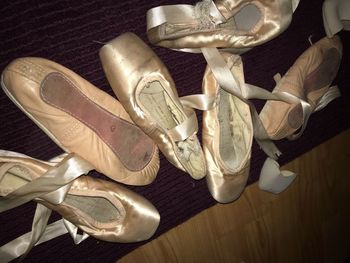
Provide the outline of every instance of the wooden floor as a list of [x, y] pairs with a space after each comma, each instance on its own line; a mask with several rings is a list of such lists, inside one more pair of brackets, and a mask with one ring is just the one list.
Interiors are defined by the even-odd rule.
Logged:
[[298, 173], [298, 177], [291, 187], [281, 194], [275, 195], [263, 192], [254, 184], [248, 187], [238, 201], [227, 205], [217, 205], [204, 211], [181, 225], [169, 231], [153, 241], [135, 250], [121, 259], [119, 263], [150, 262], [246, 262], [341, 262], [350, 257], [350, 174], [349, 170], [350, 158], [350, 129], [300, 157], [284, 167]]

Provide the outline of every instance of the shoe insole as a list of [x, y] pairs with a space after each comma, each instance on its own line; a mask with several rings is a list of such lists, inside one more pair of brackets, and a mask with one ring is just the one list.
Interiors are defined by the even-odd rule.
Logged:
[[154, 118], [161, 127], [168, 130], [173, 128], [184, 121], [185, 117], [184, 115], [158, 81], [155, 81], [144, 87], [141, 92], [139, 97], [142, 104], [153, 118]]
[[251, 31], [260, 20], [262, 16], [260, 11], [255, 4], [248, 4], [242, 8], [235, 14], [233, 18], [235, 22], [236, 25], [236, 29], [240, 31]]
[[114, 205], [107, 199], [101, 197], [79, 196], [68, 194], [63, 202], [85, 213], [89, 217], [101, 223], [108, 223], [117, 221], [121, 217], [120, 213]]
[[309, 74], [306, 77], [304, 81], [304, 87], [306, 95], [313, 91], [317, 90], [330, 85], [336, 76], [340, 65], [341, 59], [341, 55], [336, 48], [330, 48], [324, 52], [323, 60], [319, 66]]
[[95, 132], [101, 140], [105, 142], [109, 147], [118, 157], [123, 164], [130, 170], [137, 171], [144, 168], [149, 162], [153, 156], [154, 144], [152, 140], [138, 127], [114, 115], [91, 100], [73, 83], [60, 73], [55, 72], [47, 75], [42, 84], [40, 93], [43, 100], [51, 106], [63, 111], [75, 118]]
[[219, 111], [218, 116], [220, 127], [220, 141], [219, 145], [220, 155], [225, 164], [230, 169], [234, 170], [238, 168], [247, 155], [247, 151], [249, 151], [249, 139], [252, 132], [246, 123], [245, 118], [242, 114], [248, 110], [249, 112], [249, 107], [243, 102], [233, 96], [222, 89], [220, 89], [220, 94]]
[[[105, 223], [113, 222], [119, 219], [120, 215], [119, 211], [116, 208], [110, 201], [104, 198], [100, 197], [79, 196], [73, 195], [68, 194], [63, 202], [85, 213], [88, 217], [92, 218], [98, 222]], [[17, 189], [31, 181], [31, 176], [29, 176], [30, 171], [24, 167], [16, 165], [8, 169], [0, 181], [0, 192], [11, 192], [16, 189]]]

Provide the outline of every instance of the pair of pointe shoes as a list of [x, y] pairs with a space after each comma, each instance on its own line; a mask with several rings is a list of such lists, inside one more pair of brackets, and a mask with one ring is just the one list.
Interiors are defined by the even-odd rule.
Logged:
[[[148, 239], [155, 233], [161, 217], [155, 207], [144, 198], [115, 183], [92, 178], [88, 176], [78, 177], [95, 169], [116, 181], [131, 185], [143, 185], [151, 183], [155, 178], [159, 168], [158, 149], [152, 140], [138, 127], [134, 124], [120, 103], [70, 70], [54, 62], [41, 58], [18, 58], [8, 65], [2, 73], [1, 84], [4, 91], [12, 101], [50, 137], [59, 146], [68, 153], [69, 157], [58, 163], [47, 163], [19, 154], [4, 151], [0, 152], [0, 196], [5, 196], [0, 201], [0, 212], [8, 210], [22, 204], [19, 200], [29, 201], [33, 200], [44, 206], [38, 206], [36, 212], [38, 218], [42, 218], [53, 210], [61, 214], [64, 219], [64, 223], [46, 227], [47, 220], [39, 226], [33, 223], [31, 237], [22, 238], [27, 240], [28, 248], [20, 252], [11, 250], [12, 243], [22, 239], [17, 239], [0, 248], [0, 256], [10, 260], [28, 252], [30, 248], [41, 241], [37, 237], [42, 236], [45, 241], [51, 232], [59, 234], [70, 232], [76, 242], [80, 242], [76, 234], [72, 235], [72, 228], [76, 232], [78, 227], [85, 233], [101, 240], [115, 242], [135, 242]], [[67, 180], [64, 175], [74, 179]], [[87, 169], [79, 170], [82, 166]], [[67, 169], [72, 171], [66, 174]]]
[[[252, 140], [255, 131], [252, 120], [257, 128], [257, 122], [261, 123], [264, 133], [263, 140], [277, 140], [287, 137], [291, 139], [300, 136], [306, 125], [309, 115], [313, 112], [321, 109], [330, 101], [339, 95], [338, 90], [330, 86], [338, 70], [342, 54], [342, 46], [339, 38], [336, 36], [331, 39], [324, 38], [315, 44], [302, 54], [282, 79], [278, 79], [276, 87], [270, 97], [279, 95], [284, 101], [267, 101], [257, 121], [248, 105], [220, 85], [210, 64], [205, 71], [202, 89], [205, 95], [218, 98], [216, 107], [204, 112], [203, 117], [203, 149], [205, 154], [207, 166], [207, 179], [208, 187], [213, 197], [219, 202], [226, 203], [237, 199], [243, 190], [249, 174], [249, 170]], [[283, 32], [291, 22], [293, 13], [299, 4], [299, 0], [258, 1], [244, 0], [240, 1], [224, 0], [204, 0], [193, 6], [189, 5], [179, 5], [161, 6], [150, 9], [147, 14], [147, 34], [151, 43], [160, 46], [187, 52], [201, 52], [208, 54], [206, 50], [220, 48], [226, 64], [225, 69], [229, 70], [236, 80], [238, 86], [245, 87], [242, 62], [240, 58], [229, 53], [241, 54], [254, 47], [264, 43], [274, 38]], [[273, 175], [274, 179], [266, 178], [259, 182], [260, 188], [277, 193], [282, 190], [293, 180], [293, 176], [286, 177], [286, 173], [282, 177]], [[263, 172], [269, 174], [280, 173], [277, 162], [272, 164]], [[211, 55], [214, 66], [218, 67], [218, 60]], [[345, 2], [328, 0], [325, 2]], [[204, 55], [208, 61], [208, 55]]]
[[[29, 117], [59, 146], [67, 152], [74, 152], [93, 164], [96, 170], [116, 181], [131, 185], [146, 185], [153, 181], [159, 169], [158, 146], [172, 164], [190, 174], [195, 179], [203, 178], [206, 174], [204, 157], [196, 134], [197, 130], [195, 114], [193, 110], [185, 109], [179, 101], [173, 82], [167, 70], [153, 52], [140, 40], [131, 33], [120, 37], [117, 42], [112, 42], [101, 49], [101, 58], [107, 75], [120, 102], [94, 86], [70, 70], [54, 62], [41, 58], [19, 58], [9, 64], [2, 74], [2, 87], [11, 100]], [[117, 54], [119, 59], [113, 59]], [[146, 73], [151, 73], [145, 78]]]
[[[219, 202], [226, 203], [237, 199], [244, 189], [249, 174], [249, 170], [252, 140], [254, 132], [251, 113], [249, 105], [220, 87], [208, 65], [203, 80], [203, 94], [219, 97], [217, 107], [203, 113], [203, 147], [207, 161], [208, 171], [207, 180], [209, 189], [213, 197]], [[260, 119], [269, 139], [274, 140], [285, 138], [293, 139], [299, 137], [304, 129], [310, 114], [323, 108], [332, 100], [340, 95], [337, 87], [331, 87], [340, 65], [342, 54], [342, 46], [339, 36], [331, 38], [323, 38], [305, 51], [295, 62], [283, 78], [279, 79], [272, 93], [285, 93], [301, 100], [308, 106], [308, 115], [304, 113], [302, 103], [289, 103], [282, 101], [268, 100], [259, 115]], [[243, 65], [240, 58], [234, 55], [225, 53], [223, 55], [232, 73], [242, 85], [244, 81]], [[271, 188], [268, 176], [260, 179], [259, 186], [263, 189], [276, 193], [284, 189], [293, 180], [294, 174], [284, 181], [278, 182]], [[275, 173], [280, 172], [270, 168], [267, 173]], [[287, 173], [283, 173], [283, 177], [288, 177]]]
[[[41, 58], [28, 57], [16, 59], [8, 65], [2, 74], [1, 85], [8, 97], [60, 147], [72, 155], [58, 164], [48, 164], [17, 153], [1, 152], [0, 163], [0, 194], [5, 197], [2, 202], [13, 202], [17, 205], [23, 204], [17, 200], [23, 198], [22, 192], [42, 192], [39, 196], [26, 195], [25, 201], [35, 200], [49, 209], [57, 211], [72, 224], [90, 235], [102, 240], [118, 242], [129, 242], [145, 240], [152, 236], [158, 226], [160, 217], [153, 205], [143, 198], [118, 185], [87, 177], [77, 178], [93, 168], [118, 182], [133, 185], [144, 185], [153, 182], [159, 168], [158, 149], [155, 142], [170, 161], [179, 168], [190, 173], [196, 180], [205, 176], [206, 170], [204, 156], [196, 134], [198, 126], [194, 111], [183, 107], [179, 100], [175, 86], [166, 68], [151, 50], [133, 34], [125, 34], [105, 46], [101, 51], [101, 58], [106, 72], [121, 103], [97, 88], [70, 70], [54, 62]], [[65, 188], [64, 194], [57, 196], [57, 183], [47, 185], [42, 182], [53, 174], [59, 185]], [[61, 166], [73, 169], [74, 180], [66, 181]], [[4, 204], [2, 212], [16, 206]], [[88, 166], [82, 171], [74, 171], [75, 167]], [[71, 159], [76, 160], [74, 167], [69, 166]], [[45, 195], [54, 195], [56, 199], [46, 198]], [[30, 245], [40, 241], [32, 239]], [[44, 208], [38, 208], [39, 213]]]

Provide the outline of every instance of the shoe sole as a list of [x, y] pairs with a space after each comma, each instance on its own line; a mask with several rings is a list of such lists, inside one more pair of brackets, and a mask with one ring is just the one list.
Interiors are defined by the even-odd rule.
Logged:
[[8, 90], [4, 82], [3, 78], [3, 74], [1, 74], [1, 84], [2, 88], [5, 93], [14, 104], [25, 114], [43, 131], [44, 131], [46, 135], [48, 135], [50, 139], [54, 141], [60, 148], [66, 152], [70, 153], [70, 151], [64, 147], [54, 135], [44, 126], [37, 120], [27, 111], [24, 108], [15, 98]]

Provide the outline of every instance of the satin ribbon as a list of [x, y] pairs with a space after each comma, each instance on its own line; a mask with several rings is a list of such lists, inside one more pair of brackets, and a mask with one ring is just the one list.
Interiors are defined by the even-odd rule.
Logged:
[[301, 102], [303, 109], [303, 116], [304, 116], [302, 125], [298, 132], [291, 135], [287, 137], [289, 140], [295, 140], [299, 138], [301, 136], [305, 129], [307, 125], [309, 118], [313, 112], [316, 112], [321, 110], [325, 107], [332, 101], [336, 98], [340, 97], [342, 95], [341, 94], [337, 86], [333, 86], [329, 88], [329, 89], [321, 98], [319, 102], [317, 103], [316, 107], [312, 112], [310, 108], [311, 106], [307, 103], [306, 106], [304, 101], [301, 101]]
[[296, 177], [296, 174], [292, 172], [288, 171], [281, 171], [280, 168], [279, 164], [274, 160], [270, 158], [267, 158], [263, 165], [258, 183], [259, 188], [272, 193], [277, 194], [283, 191], [293, 182]]
[[[55, 161], [61, 161], [54, 166], [49, 168], [47, 172], [40, 177], [32, 181], [3, 197], [0, 201], [0, 212], [6, 211], [13, 208], [21, 205], [32, 200], [44, 200], [56, 204], [60, 204], [64, 199], [68, 191], [73, 180], [93, 169], [92, 165], [78, 156], [73, 154], [59, 156]], [[88, 234], [78, 235], [78, 228], [66, 220], [60, 220], [48, 226], [46, 226], [52, 211], [38, 202], [32, 225], [32, 231], [0, 247], [0, 258], [6, 262], [10, 261], [22, 255], [22, 260], [35, 245], [39, 244], [63, 234], [69, 232], [73, 238], [75, 243], [79, 243], [88, 237]], [[24, 155], [13, 152], [0, 150], [1, 156], [16, 157], [27, 159], [34, 159]]]
[[[0, 254], [1, 262], [8, 262], [16, 258], [21, 257], [21, 261], [33, 246], [32, 245], [36, 246], [40, 244], [48, 241], [65, 234], [69, 233], [71, 234], [75, 244], [78, 244], [87, 238], [88, 236], [85, 232], [82, 236], [77, 234], [78, 228], [65, 219], [62, 219], [57, 221], [46, 226], [44, 231], [40, 237], [40, 238], [35, 244], [31, 239], [32, 232], [29, 232], [15, 239], [1, 247], [0, 248]], [[65, 224], [68, 222], [70, 224]]]
[[147, 11], [147, 31], [153, 28], [168, 22], [168, 21], [172, 21], [174, 23], [193, 23], [195, 17], [195, 13], [194, 6], [190, 5], [167, 5], [165, 6], [159, 6], [151, 9]]
[[[32, 229], [29, 241], [25, 250], [21, 258], [22, 259], [24, 258], [35, 245], [41, 237], [45, 231], [45, 229], [52, 211], [52, 210], [47, 208], [43, 205], [41, 204], [37, 204], [37, 207], [35, 212], [33, 221], [32, 225]], [[16, 250], [18, 254], [18, 247], [16, 247]], [[23, 245], [19, 247], [25, 247], [23, 243]]]
[[177, 142], [186, 140], [186, 139], [194, 134], [198, 131], [198, 123], [196, 115], [194, 111], [191, 112], [193, 113], [180, 124], [169, 130], [168, 131], [168, 135], [172, 138]]
[[83, 234], [78, 234], [78, 228], [73, 224], [69, 221], [65, 219], [62, 219], [64, 226], [73, 239], [73, 240], [76, 245], [79, 244], [87, 238], [90, 236], [87, 233], [83, 232]]
[[299, 4], [300, 0], [292, 0], [292, 7], [293, 13], [294, 13]]
[[208, 64], [211, 69], [214, 76], [221, 88], [237, 97], [249, 105], [250, 107], [252, 118], [254, 131], [254, 135], [257, 141], [260, 146], [270, 158], [277, 159], [280, 154], [280, 152], [273, 142], [269, 138], [265, 129], [262, 124], [258, 114], [256, 111], [255, 106], [247, 99], [260, 97], [277, 99], [277, 97], [265, 90], [251, 85], [239, 83], [232, 74], [225, 61], [216, 48], [202, 48], [202, 52]]
[[169, 136], [178, 142], [183, 141], [194, 134], [198, 131], [198, 123], [197, 118], [195, 112], [191, 109], [207, 110], [211, 109], [215, 106], [216, 102], [216, 98], [212, 97], [203, 94], [199, 94], [195, 95], [191, 95], [182, 97], [181, 96], [180, 101], [184, 108], [187, 117], [184, 121], [168, 131]]
[[[226, 21], [225, 17], [223, 17], [213, 1], [209, 0], [210, 1], [204, 0], [206, 1], [198, 2], [195, 6], [191, 5], [170, 5], [160, 6], [147, 10], [147, 31], [152, 29], [165, 23], [176, 24], [196, 24], [200, 21], [203, 21], [204, 17], [208, 19], [207, 20], [208, 25], [209, 24], [217, 25]], [[201, 50], [198, 48], [184, 48], [180, 49], [173, 49], [179, 51], [193, 53], [201, 53]], [[208, 10], [203, 10], [203, 8], [209, 6]], [[203, 18], [203, 13], [206, 13]]]
[[183, 106], [185, 107], [192, 108], [204, 111], [205, 110], [209, 110], [216, 106], [216, 102], [217, 98], [216, 97], [212, 97], [204, 94], [198, 94], [194, 95], [191, 95], [180, 97], [180, 101]]
[[329, 104], [330, 102], [336, 98], [340, 97], [341, 95], [340, 91], [337, 85], [333, 85], [335, 86], [331, 86], [327, 92], [325, 93], [317, 104], [316, 109], [315, 107], [314, 112], [320, 111], [321, 110]]
[[[311, 110], [311, 106], [310, 104], [291, 94], [286, 92], [275, 92], [271, 94], [277, 94], [279, 98], [283, 98], [283, 102], [284, 101], [291, 104], [296, 104], [300, 103], [302, 105], [303, 119], [303, 123], [298, 132], [287, 137], [290, 140], [294, 140], [300, 137], [304, 131], [307, 125], [310, 115], [314, 112], [316, 112], [322, 109], [327, 106], [330, 102], [336, 98], [341, 96], [341, 94], [337, 86], [335, 85], [336, 86], [331, 86], [328, 90], [321, 98], [318, 102], [314, 110], [312, 112]], [[281, 76], [279, 73], [274, 76], [274, 79], [277, 86], [278, 82], [281, 80]]]
[[[207, 17], [210, 17], [210, 21], [214, 24], [218, 24], [222, 23], [226, 21], [225, 17], [223, 17], [213, 1], [203, 1], [196, 4], [196, 6], [188, 5], [171, 5], [159, 6], [151, 9], [147, 11], [147, 31], [152, 29], [165, 23], [178, 24], [188, 24], [197, 23], [198, 19], [200, 18], [198, 13], [206, 12], [201, 6], [205, 7], [209, 6]], [[197, 11], [198, 8], [202, 10]]]

